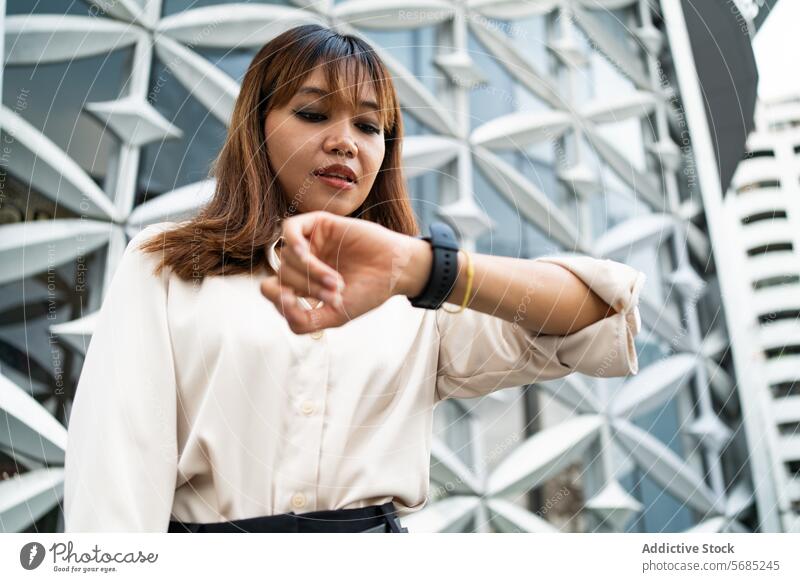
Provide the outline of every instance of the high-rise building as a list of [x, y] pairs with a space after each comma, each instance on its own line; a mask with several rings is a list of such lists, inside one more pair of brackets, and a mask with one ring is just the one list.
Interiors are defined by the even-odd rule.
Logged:
[[4, 8], [1, 132], [0, 249], [0, 522], [7, 531], [58, 531], [62, 526], [63, 464], [70, 405], [97, 309], [129, 238], [147, 224], [191, 216], [214, 191], [207, 171], [223, 140], [241, 79], [256, 50], [279, 32], [298, 24], [317, 22], [367, 39], [390, 67], [405, 112], [404, 164], [420, 223], [447, 219], [457, 230], [465, 247], [481, 253], [526, 257], [575, 252], [624, 261], [649, 276], [640, 301], [643, 329], [636, 341], [640, 372], [629, 378], [592, 378], [574, 374], [561, 380], [497, 391], [482, 399], [443, 401], [437, 408], [428, 505], [406, 519], [410, 531], [779, 531], [782, 527], [770, 492], [756, 475], [765, 468], [757, 425], [743, 415], [740, 389], [747, 362], [730, 348], [741, 306], [727, 296], [736, 283], [718, 211], [752, 125], [756, 75], [750, 42], [759, 14], [722, 0], [694, 3], [671, 0], [472, 0], [360, 1], [87, 0], [83, 2], [0, 0]]
[[740, 386], [740, 398], [744, 407], [762, 415], [763, 434], [770, 470], [764, 473], [764, 486], [774, 488], [777, 508], [785, 531], [798, 531], [798, 512], [800, 508], [800, 252], [800, 99], [796, 97], [758, 103], [756, 111], [756, 130], [749, 136], [746, 153], [726, 194], [723, 208], [733, 252], [741, 276], [739, 281], [744, 299], [738, 315], [745, 321], [749, 331], [744, 344], [735, 347], [742, 350], [755, 369], [751, 382]]

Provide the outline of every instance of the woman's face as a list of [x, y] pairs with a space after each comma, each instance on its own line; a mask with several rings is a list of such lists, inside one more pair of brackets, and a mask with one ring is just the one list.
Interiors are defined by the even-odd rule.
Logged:
[[[356, 210], [368, 196], [384, 157], [385, 148], [384, 135], [373, 88], [365, 89], [359, 109], [355, 111], [340, 108], [335, 110], [325, 95], [329, 92], [322, 72], [317, 68], [305, 81], [285, 106], [272, 109], [266, 117], [265, 128], [269, 161], [286, 196], [290, 208], [296, 213], [323, 210], [345, 217]], [[348, 172], [348, 168], [352, 174], [353, 182], [329, 176]], [[328, 168], [335, 164], [342, 166], [338, 168]]]

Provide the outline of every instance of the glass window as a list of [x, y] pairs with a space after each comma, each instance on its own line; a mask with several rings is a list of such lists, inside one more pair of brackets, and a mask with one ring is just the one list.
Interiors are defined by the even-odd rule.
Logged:
[[[663, 489], [650, 481], [646, 474], [642, 474], [642, 468], [637, 467], [621, 481], [622, 485], [645, 506], [643, 513], [629, 524], [626, 531], [681, 531], [693, 525], [691, 512]], [[678, 428], [688, 420], [679, 418], [677, 398], [673, 397], [665, 404], [650, 412], [631, 419], [632, 423], [652, 435], [681, 458], [687, 458]], [[637, 338], [635, 343], [641, 369], [664, 358], [669, 353], [665, 345]]]
[[404, 133], [405, 136], [418, 135], [425, 135], [438, 134], [431, 127], [417, 119], [414, 115], [409, 112], [409, 110], [401, 106], [401, 110], [403, 119]]
[[0, 162], [0, 166], [3, 170], [8, 172], [0, 190], [2, 194], [2, 204], [0, 204], [0, 225], [37, 220], [80, 218], [80, 213], [60, 203], [54, 197], [48, 196], [17, 177], [14, 172], [15, 147], [19, 147], [14, 143], [8, 144], [4, 131], [1, 138], [5, 146], [10, 148], [10, 152], [7, 156], [7, 160]]
[[542, 192], [559, 208], [563, 207], [565, 200], [565, 193], [556, 174], [555, 168], [552, 164], [543, 162], [536, 158], [528, 156], [523, 152], [518, 151], [516, 152], [510, 152], [512, 159], [511, 164], [521, 173], [538, 189]]
[[115, 100], [124, 94], [134, 52], [128, 47], [108, 54], [34, 66], [7, 66], [3, 72], [3, 104], [35, 127], [62, 149], [102, 187], [109, 171], [109, 161], [119, 146], [116, 136], [100, 122], [83, 110], [85, 104]]
[[541, 230], [527, 222], [513, 203], [497, 191], [479, 171], [474, 171], [473, 176], [476, 202], [489, 216], [495, 224], [495, 228], [478, 238], [476, 242], [476, 251], [480, 253], [525, 258], [553, 254], [564, 250], [558, 243], [545, 235]]
[[289, 6], [296, 8], [298, 7], [288, 0], [163, 0], [162, 14], [166, 16], [185, 11], [209, 6], [235, 3], [270, 4]]
[[468, 51], [475, 65], [487, 80], [487, 84], [475, 86], [470, 93], [470, 127], [471, 131], [490, 120], [515, 111], [519, 107], [513, 81], [507, 72], [490, 52], [470, 33], [468, 39]]
[[[635, 85], [614, 66], [603, 54], [593, 50], [589, 55], [590, 61], [588, 72], [591, 78], [592, 98], [603, 101], [612, 100], [616, 97], [623, 96], [636, 89]], [[633, 56], [630, 58], [637, 58]]]
[[429, 225], [435, 221], [441, 220], [438, 211], [441, 206], [439, 201], [440, 183], [440, 174], [437, 172], [428, 172], [408, 181], [409, 194], [414, 211], [419, 223], [420, 228], [423, 234], [427, 235]]
[[610, 123], [603, 123], [596, 126], [598, 133], [628, 161], [635, 168], [641, 172], [647, 172], [642, 131], [642, 122], [640, 118], [636, 117]]
[[463, 404], [452, 399], [448, 399], [440, 402], [435, 409], [433, 424], [433, 436], [442, 440], [461, 462], [471, 470], [475, 470], [473, 454], [473, 447], [468, 420]]
[[54, 14], [83, 15], [81, 16], [93, 15], [102, 16], [102, 11], [96, 6], [90, 6], [86, 1], [78, 0], [6, 0], [6, 12], [8, 15], [27, 14]]
[[[662, 273], [664, 266], [659, 248], [653, 245], [628, 248], [619, 260], [641, 271], [646, 275], [647, 279], [641, 291], [642, 297], [646, 297], [652, 304], [662, 306], [667, 312], [678, 314], [677, 307], [673, 300], [665, 305], [665, 289], [669, 288]], [[672, 300], [676, 299], [673, 293]]]
[[[49, 409], [60, 422], [66, 423], [62, 401], [70, 386], [74, 386], [80, 372], [81, 356], [54, 339], [49, 326], [71, 321], [99, 308], [100, 281], [105, 270], [105, 247], [83, 255], [81, 262], [69, 261], [46, 271], [0, 286], [0, 310], [4, 315], [4, 325], [0, 327], [0, 364], [3, 368], [3, 374], [18, 386], [23, 387]], [[55, 399], [54, 394], [62, 394], [61, 399]], [[82, 270], [76, 268], [80, 263]]]
[[434, 59], [438, 51], [437, 34], [438, 25], [416, 28], [415, 29], [381, 30], [363, 29], [359, 31], [372, 42], [398, 60], [407, 69], [431, 92], [435, 94], [439, 92], [440, 88], [446, 81], [445, 73], [434, 64]]
[[191, 95], [160, 60], [155, 59], [151, 77], [151, 91], [148, 97], [155, 108], [183, 132], [182, 139], [167, 139], [150, 143], [143, 147], [139, 171], [137, 191], [137, 205], [153, 197], [180, 187], [207, 179], [211, 163], [219, 151], [227, 134], [227, 127], [215, 117], [198, 101]]
[[547, 24], [545, 15], [535, 15], [523, 19], [515, 20], [512, 32], [514, 38], [514, 42], [518, 49], [525, 54], [526, 58], [536, 65], [538, 70], [545, 71], [548, 60], [548, 53], [546, 41], [547, 37]]
[[650, 208], [641, 197], [635, 197], [627, 189], [623, 192], [610, 189], [603, 189], [596, 195], [591, 197], [588, 202], [592, 209], [593, 223], [592, 237], [596, 239], [603, 235], [607, 231], [628, 219], [650, 213]]
[[642, 512], [633, 516], [625, 528], [625, 532], [655, 532], [674, 533], [684, 531], [694, 526], [696, 522], [691, 511], [684, 502], [679, 501], [668, 492], [653, 482], [638, 466], [629, 474], [619, 479], [621, 485], [644, 506]]
[[193, 50], [208, 60], [219, 68], [230, 77], [241, 84], [248, 68], [258, 51], [258, 48], [217, 48], [201, 47], [197, 46]]

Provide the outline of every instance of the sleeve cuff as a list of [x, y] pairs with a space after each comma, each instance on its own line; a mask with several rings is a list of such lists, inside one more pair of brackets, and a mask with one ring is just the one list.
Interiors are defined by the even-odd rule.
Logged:
[[597, 377], [636, 375], [639, 368], [634, 339], [641, 329], [641, 320], [638, 303], [641, 290], [646, 280], [646, 274], [628, 265], [608, 259], [599, 259], [587, 256], [570, 256], [566, 257], [543, 257], [535, 259], [557, 264], [571, 271], [617, 312], [578, 331], [565, 336], [537, 336], [536, 342], [553, 343], [551, 347], [558, 355], [559, 361], [578, 372]]

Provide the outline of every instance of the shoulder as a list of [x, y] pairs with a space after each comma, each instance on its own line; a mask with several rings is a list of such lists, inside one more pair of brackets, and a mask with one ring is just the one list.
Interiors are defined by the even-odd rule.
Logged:
[[127, 232], [133, 235], [127, 244], [125, 251], [125, 255], [135, 255], [147, 262], [160, 262], [157, 258], [162, 254], [158, 250], [151, 247], [150, 252], [146, 252], [141, 248], [144, 244], [157, 239], [158, 236], [170, 230], [172, 230], [182, 225], [182, 223], [171, 221], [164, 221], [157, 223], [153, 223], [143, 227], [139, 231]]
[[129, 231], [132, 236], [127, 246], [132, 250], [138, 250], [145, 241], [149, 240], [156, 235], [173, 229], [181, 225], [182, 223], [171, 221], [164, 221], [162, 222], [150, 224], [132, 233]]
[[[162, 253], [157, 251], [145, 252], [141, 247], [147, 242], [152, 240], [159, 235], [176, 227], [181, 223], [170, 221], [165, 221], [148, 225], [135, 232], [127, 244], [118, 267], [120, 269], [145, 272], [157, 278], [156, 270], [162, 262]], [[162, 276], [169, 276], [171, 270], [166, 266], [159, 271]]]

